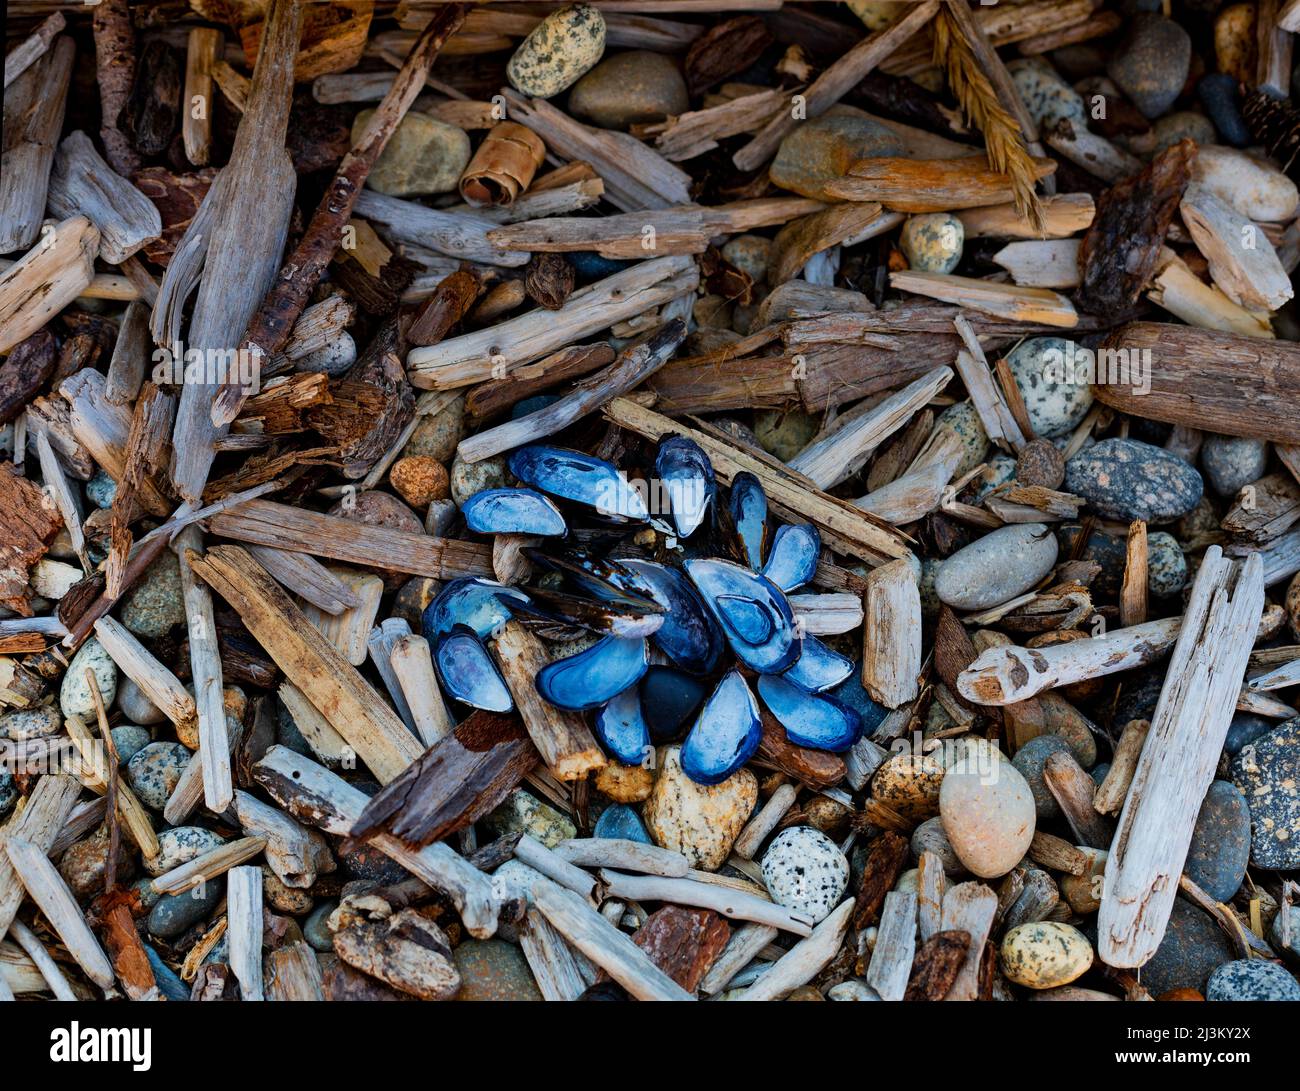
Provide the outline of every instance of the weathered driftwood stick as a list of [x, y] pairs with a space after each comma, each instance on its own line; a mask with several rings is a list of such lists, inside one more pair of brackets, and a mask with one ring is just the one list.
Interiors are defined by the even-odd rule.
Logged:
[[[1293, 477], [1287, 474], [1269, 474], [1252, 483], [1247, 491], [1242, 491], [1221, 522], [1222, 528], [1231, 535], [1234, 543], [1264, 544], [1283, 534], [1300, 519], [1300, 486]], [[1283, 446], [1278, 452], [1285, 465], [1287, 456]]]
[[490, 552], [484, 545], [371, 526], [352, 520], [267, 501], [252, 500], [216, 515], [211, 522], [211, 533], [232, 540], [322, 556], [352, 564], [367, 565], [444, 579], [470, 575], [491, 576]]
[[349, 743], [381, 782], [391, 779], [421, 754], [421, 745], [353, 667], [322, 637], [268, 574], [244, 550], [233, 546], [211, 547], [203, 557], [187, 554], [191, 567], [239, 613], [242, 621], [278, 666]]
[[1262, 231], [1218, 196], [1199, 183], [1193, 181], [1185, 190], [1180, 206], [1181, 216], [1198, 248], [1206, 258], [1212, 280], [1231, 300], [1248, 309], [1274, 312], [1294, 295], [1288, 276], [1269, 241]]
[[948, 1001], [970, 1001], [979, 997], [979, 971], [985, 945], [992, 927], [998, 904], [997, 894], [985, 884], [976, 882], [965, 882], [953, 886], [944, 895], [942, 915], [942, 929], [969, 933], [971, 942], [962, 966], [944, 999]]
[[197, 714], [195, 701], [176, 677], [143, 646], [136, 637], [117, 620], [106, 616], [95, 622], [95, 634], [100, 643], [122, 672], [133, 681], [150, 701], [182, 732], [194, 731]]
[[544, 877], [567, 889], [576, 893], [593, 906], [598, 903], [597, 893], [599, 888], [596, 879], [525, 833], [515, 845], [514, 857]]
[[957, 691], [967, 699], [985, 705], [1006, 705], [1027, 699], [1044, 690], [1144, 665], [1157, 659], [1173, 645], [1178, 636], [1182, 618], [1175, 617], [1148, 622], [1099, 637], [1031, 649], [1012, 646], [987, 648], [958, 678]]
[[335, 574], [308, 554], [249, 544], [248, 552], [287, 589], [326, 613], [336, 615], [350, 608], [355, 608], [361, 604], [357, 593]]
[[79, 998], [72, 989], [65, 975], [40, 941], [22, 921], [14, 920], [10, 926], [9, 931], [15, 941], [27, 954], [35, 964], [57, 1001], [75, 1001]]
[[1101, 849], [1109, 844], [1111, 832], [1110, 825], [1094, 806], [1097, 785], [1069, 751], [1050, 754], [1044, 766], [1043, 780], [1058, 803], [1079, 844]]
[[106, 378], [105, 395], [111, 403], [118, 405], [133, 403], [139, 394], [145, 377], [145, 368], [152, 347], [149, 340], [149, 308], [140, 301], [133, 301], [128, 306], [120, 324], [118, 337], [115, 343]]
[[[1128, 355], [1114, 357], [1119, 362], [1130, 362], [1127, 368], [1114, 367], [1104, 378], [1100, 374], [1094, 388], [1101, 401], [1122, 411], [1214, 432], [1267, 439], [1286, 444], [1300, 443], [1300, 423], [1293, 409], [1300, 394], [1300, 346], [1284, 340], [1268, 340], [1172, 324], [1138, 322], [1119, 327], [1103, 344], [1102, 351], [1126, 351]], [[1138, 361], [1148, 361], [1150, 365], [1137, 374]]]
[[890, 285], [900, 290], [970, 308], [1009, 322], [1024, 322], [1052, 327], [1073, 328], [1078, 325], [1079, 317], [1074, 307], [1067, 298], [1048, 289], [1022, 287], [949, 274], [905, 271], [890, 273]]
[[147, 859], [157, 856], [160, 848], [149, 813], [132, 790], [122, 779], [120, 773], [110, 773], [111, 768], [103, 742], [95, 737], [87, 725], [77, 716], [65, 717], [64, 726], [81, 759], [82, 767], [78, 774], [83, 784], [98, 795], [107, 795], [110, 776], [117, 776], [115, 788], [117, 812], [131, 837]]
[[525, 265], [531, 256], [523, 250], [510, 250], [491, 241], [488, 236], [496, 227], [495, 222], [479, 210], [455, 213], [426, 207], [417, 203], [364, 190], [357, 198], [354, 213], [383, 226], [385, 235], [392, 241], [408, 243], [449, 257], [506, 267]]
[[0, 274], [0, 353], [6, 353], [37, 330], [42, 328], [89, 284], [93, 274], [93, 265], [100, 246], [100, 232], [85, 215], [77, 215], [55, 225], [47, 236], [20, 259]]
[[[940, 7], [938, 0], [923, 0], [889, 25], [860, 42], [823, 71], [803, 94], [804, 113], [799, 116], [816, 117], [823, 113], [931, 20]], [[773, 156], [784, 138], [798, 122], [792, 107], [774, 116], [755, 137], [732, 155], [733, 162], [740, 171], [755, 170]]]
[[140, 158], [130, 141], [117, 127], [117, 119], [128, 102], [136, 81], [136, 44], [128, 0], [103, 0], [93, 8], [93, 30], [101, 110], [100, 136], [110, 162], [117, 172], [127, 177], [140, 166]]
[[513, 367], [535, 361], [613, 324], [645, 312], [695, 288], [699, 278], [695, 264], [689, 256], [668, 256], [637, 264], [572, 293], [559, 310], [540, 308], [485, 329], [412, 350], [406, 357], [410, 378], [414, 386], [429, 389], [449, 389], [506, 377]]
[[607, 921], [579, 896], [542, 876], [534, 882], [531, 893], [536, 908], [568, 943], [606, 972], [637, 1000], [694, 1000], [693, 996], [685, 991], [653, 963], [648, 956], [623, 933]]
[[27, 70], [4, 97], [6, 128], [0, 174], [0, 254], [27, 248], [37, 241], [45, 214], [47, 190], [52, 165], [62, 126], [75, 49], [71, 37], [61, 36], [48, 53]]
[[89, 137], [79, 130], [68, 135], [59, 146], [49, 181], [48, 208], [54, 215], [67, 218], [86, 214], [100, 231], [100, 255], [108, 264], [118, 265], [162, 233], [160, 210], [140, 190], [112, 170], [99, 155]]
[[1044, 132], [1044, 141], [1065, 159], [1112, 186], [1142, 170], [1142, 162], [1104, 137], [1088, 129], [1084, 123], [1075, 119], [1062, 119]]
[[[81, 791], [81, 785], [70, 775], [43, 775], [36, 783], [29, 794], [24, 808], [0, 827], [0, 844], [10, 838], [18, 838], [33, 844], [42, 852], [48, 851], [66, 822]], [[5, 936], [22, 901], [24, 889], [7, 857], [0, 854], [0, 940]]]
[[221, 32], [213, 28], [195, 27], [188, 32], [182, 120], [182, 135], [186, 156], [193, 165], [200, 167], [207, 165], [211, 149], [211, 124], [214, 111], [212, 66], [216, 59], [220, 47], [224, 44]]
[[718, 104], [672, 117], [661, 123], [649, 123], [636, 131], [644, 137], [652, 136], [659, 153], [672, 162], [679, 162], [694, 158], [716, 148], [720, 140], [743, 133], [757, 131], [778, 112], [788, 108], [789, 96], [783, 89], [774, 88], [754, 91]]
[[266, 999], [273, 1001], [325, 1001], [324, 985], [319, 962], [315, 951], [305, 942], [297, 942], [274, 950], [267, 954], [264, 967], [265, 981], [264, 987]]
[[263, 1001], [262, 956], [263, 922], [262, 873], [259, 867], [241, 866], [232, 869], [227, 876], [227, 935], [230, 953], [230, 965], [240, 986], [241, 998], [246, 1001]]
[[561, 781], [582, 780], [590, 772], [606, 766], [605, 756], [582, 715], [554, 707], [540, 697], [536, 688], [537, 673], [552, 660], [542, 641], [520, 623], [512, 620], [507, 622], [496, 635], [490, 645], [493, 656], [512, 695], [528, 732], [552, 775]]
[[1009, 243], [991, 257], [993, 261], [1007, 271], [1018, 286], [1049, 288], [1074, 288], [1080, 283], [1079, 254], [1081, 239], [1058, 239], [1054, 240], [1026, 240]]
[[862, 683], [874, 700], [892, 710], [917, 699], [922, 665], [921, 606], [919, 589], [910, 562], [906, 560], [897, 560], [877, 568], [868, 575], [864, 600]]
[[67, 528], [72, 549], [82, 561], [83, 569], [88, 572], [93, 568], [87, 557], [79, 495], [73, 491], [56, 456], [46, 431], [39, 431], [34, 436], [43, 480]]
[[236, 790], [229, 812], [248, 836], [264, 838], [266, 859], [271, 868], [288, 888], [307, 888], [314, 884], [321, 864], [328, 870], [332, 869], [332, 859], [322, 835], [317, 831], [306, 828], [277, 808], [269, 806], [247, 792]]
[[811, 980], [838, 952], [852, 918], [855, 900], [850, 897], [814, 928], [812, 933], [793, 947], [762, 974], [757, 981], [734, 999], [748, 1001], [780, 1000], [795, 989]]
[[1135, 520], [1130, 525], [1126, 545], [1126, 562], [1119, 597], [1120, 624], [1127, 627], [1145, 622], [1147, 618], [1148, 596], [1148, 560], [1147, 527], [1145, 520]]
[[14, 870], [29, 894], [55, 930], [74, 959], [90, 979], [105, 990], [113, 988], [116, 978], [107, 956], [91, 931], [81, 910], [66, 883], [44, 851], [29, 841], [12, 835], [5, 838], [4, 847]]
[[572, 1001], [577, 999], [590, 984], [583, 971], [590, 963], [567, 944], [564, 939], [536, 909], [530, 908], [524, 921], [517, 926], [520, 947], [544, 999], [548, 1001]]
[[1126, 798], [1134, 776], [1141, 753], [1151, 725], [1148, 720], [1132, 720], [1125, 726], [1114, 749], [1110, 768], [1093, 796], [1093, 806], [1099, 814], [1114, 815], [1120, 810]]
[[1216, 287], [1201, 280], [1180, 257], [1165, 248], [1158, 261], [1157, 270], [1146, 292], [1147, 298], [1191, 326], [1254, 337], [1273, 339], [1276, 335], [1266, 318], [1235, 303]]
[[597, 867], [614, 868], [641, 874], [678, 878], [686, 877], [690, 870], [689, 863], [681, 853], [630, 840], [592, 837], [563, 841], [553, 849], [554, 854], [567, 862], [584, 867]]
[[[825, 184], [825, 196], [843, 201], [876, 202], [896, 212], [919, 213], [1002, 205], [1013, 197], [1013, 188], [1010, 176], [991, 169], [986, 163], [981, 167], [973, 167], [970, 159], [915, 160], [898, 157], [880, 157], [859, 160], [852, 165], [845, 176]], [[1057, 168], [1054, 159], [1032, 159], [1035, 180], [1047, 177]]]
[[927, 850], [920, 854], [918, 869], [917, 914], [918, 936], [923, 944], [943, 928], [943, 909], [944, 895], [947, 882], [941, 859], [934, 853]]
[[422, 636], [406, 635], [394, 642], [389, 658], [390, 667], [410, 711], [415, 731], [426, 746], [431, 746], [453, 732], [455, 725], [449, 713], [433, 668], [429, 644]]
[[3, 86], [6, 88], [33, 63], [45, 54], [53, 40], [66, 26], [66, 20], [61, 12], [56, 11], [42, 22], [35, 31], [6, 54], [4, 60], [4, 75]]
[[602, 869], [600, 873], [601, 881], [611, 896], [637, 901], [660, 901], [711, 909], [729, 918], [764, 924], [804, 937], [811, 935], [813, 930], [812, 918], [747, 892], [686, 878], [626, 875]]
[[[361, 666], [366, 660], [368, 634], [372, 633], [383, 591], [383, 580], [375, 574], [340, 571], [338, 575], [350, 588], [359, 600], [358, 606], [346, 608], [337, 615], [325, 613], [309, 603], [302, 606], [303, 614], [343, 656], [353, 666]], [[387, 659], [385, 655], [384, 662], [386, 668]]]
[[793, 805], [798, 793], [797, 788], [791, 784], [781, 784], [772, 794], [757, 813], [750, 819], [733, 846], [733, 852], [743, 859], [752, 860], [767, 835], [772, 832], [785, 814]]
[[886, 894], [876, 941], [865, 978], [884, 1001], [902, 1001], [910, 977], [915, 951], [917, 928], [917, 895], [910, 892], [892, 891]]
[[986, 237], [1001, 238], [1044, 239], [1065, 238], [1090, 227], [1095, 215], [1095, 202], [1090, 194], [1076, 193], [1043, 197], [1040, 202], [1044, 221], [1042, 230], [1036, 230], [1029, 220], [1021, 215], [1012, 203], [959, 211], [958, 216], [963, 224], [965, 237], [969, 239]]
[[765, 925], [747, 923], [733, 930], [727, 944], [700, 983], [700, 991], [706, 996], [713, 996], [725, 989], [742, 969], [750, 964], [759, 953], [769, 946], [779, 933], [778, 929]]
[[1151, 957], [1163, 937], [1200, 805], [1213, 777], [1262, 612], [1264, 599], [1263, 565], [1256, 553], [1240, 569], [1212, 545], [1206, 552], [1191, 593], [1183, 626], [1107, 859], [1098, 925], [1098, 953], [1107, 964], [1120, 967], [1139, 967]]
[[597, 410], [614, 398], [629, 392], [666, 363], [686, 337], [686, 324], [679, 318], [666, 324], [646, 341], [629, 347], [607, 368], [576, 383], [571, 391], [544, 408], [473, 435], [461, 441], [456, 451], [463, 460], [472, 463], [555, 434], [586, 415]]
[[[367, 798], [361, 791], [309, 759], [276, 744], [253, 767], [253, 776], [275, 801], [301, 822], [308, 823], [326, 832], [346, 837], [366, 806]], [[450, 897], [471, 935], [477, 938], [490, 938], [497, 929], [498, 902], [490, 879], [446, 845], [439, 842], [414, 851], [392, 835], [377, 834], [369, 842], [427, 884]]]

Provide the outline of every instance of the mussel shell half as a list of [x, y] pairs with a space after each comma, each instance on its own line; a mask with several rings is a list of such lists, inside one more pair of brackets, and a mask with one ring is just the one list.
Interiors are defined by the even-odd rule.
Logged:
[[789, 593], [812, 581], [817, 568], [821, 547], [820, 535], [815, 528], [807, 524], [786, 524], [778, 528], [772, 542], [762, 573], [784, 592]]
[[642, 495], [630, 485], [625, 476], [611, 463], [579, 452], [555, 447], [533, 445], [516, 450], [510, 457], [509, 468], [518, 479], [542, 491], [592, 507], [609, 518], [620, 518], [641, 522], [648, 521], [650, 516]]
[[757, 750], [762, 736], [761, 722], [757, 703], [744, 678], [737, 669], [732, 669], [723, 678], [705, 703], [682, 748], [680, 757], [682, 769], [691, 780], [706, 786], [719, 784], [740, 769]]
[[498, 712], [510, 711], [513, 707], [512, 697], [493, 660], [477, 635], [469, 627], [457, 625], [436, 644], [433, 658], [445, 694], [470, 707]]
[[664, 622], [652, 638], [655, 645], [679, 668], [692, 674], [709, 674], [715, 669], [722, 652], [724, 641], [722, 633], [700, 594], [684, 573], [678, 569], [639, 559], [625, 559], [620, 563], [645, 585], [656, 602], [666, 609]]
[[488, 534], [510, 533], [537, 536], [563, 536], [567, 530], [564, 518], [554, 503], [537, 491], [523, 488], [500, 488], [482, 490], [469, 498], [460, 508], [470, 531]]
[[457, 625], [465, 625], [482, 640], [512, 617], [509, 603], [524, 604], [528, 597], [518, 590], [481, 577], [465, 577], [453, 580], [443, 587], [425, 609], [422, 616], [422, 633], [433, 647]]
[[656, 633], [665, 622], [665, 610], [660, 604], [650, 599], [641, 599], [628, 596], [628, 601], [602, 601], [536, 588], [528, 588], [529, 604], [516, 607], [518, 612], [580, 627], [592, 631], [628, 638], [644, 638]]
[[835, 752], [846, 750], [857, 742], [862, 732], [862, 720], [856, 711], [832, 697], [813, 694], [779, 676], [765, 675], [758, 679], [759, 693], [767, 707], [786, 730], [789, 741], [795, 745]]
[[730, 491], [729, 506], [734, 532], [739, 540], [741, 550], [749, 566], [756, 571], [762, 570], [769, 530], [767, 497], [758, 478], [747, 471], [742, 471], [733, 478]]
[[582, 652], [550, 663], [538, 674], [536, 685], [540, 695], [557, 707], [572, 710], [585, 710], [599, 707], [624, 690], [637, 683], [648, 668], [648, 651], [644, 640], [607, 636]]
[[632, 686], [610, 699], [595, 717], [595, 727], [597, 735], [604, 746], [618, 761], [626, 765], [636, 765], [644, 761], [651, 747], [649, 730], [642, 714], [642, 706], [637, 687]]
[[814, 636], [805, 634], [799, 659], [783, 674], [783, 678], [810, 692], [818, 693], [836, 687], [853, 673], [855, 664], [852, 660], [834, 651]]
[[735, 654], [747, 666], [760, 673], [780, 673], [792, 665], [800, 654], [801, 641], [797, 633], [793, 613], [783, 593], [766, 578], [732, 562], [718, 559], [698, 559], [685, 562], [687, 572], [722, 628]]
[[716, 492], [716, 482], [712, 466], [707, 456], [698, 444], [686, 437], [673, 435], [660, 442], [655, 464], [656, 475], [668, 494], [674, 524], [679, 535], [684, 539], [693, 534], [702, 523]]

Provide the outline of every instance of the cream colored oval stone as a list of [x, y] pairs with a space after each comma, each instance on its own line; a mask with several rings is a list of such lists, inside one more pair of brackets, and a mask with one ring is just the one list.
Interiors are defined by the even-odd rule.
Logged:
[[716, 786], [699, 785], [687, 777], [681, 767], [680, 746], [666, 747], [659, 754], [659, 774], [643, 809], [643, 818], [654, 842], [660, 846], [684, 854], [693, 868], [714, 871], [725, 862], [737, 837], [754, 809], [758, 796], [757, 780], [752, 772], [744, 768]]
[[[464, 130], [412, 109], [404, 117], [367, 177], [367, 187], [383, 194], [397, 197], [439, 194], [454, 191], [470, 157], [470, 141]], [[356, 116], [352, 131], [353, 143], [358, 141], [375, 111], [363, 110]]]
[[1004, 936], [1001, 948], [1001, 962], [1004, 975], [1012, 982], [1035, 990], [1050, 989], [1070, 984], [1089, 969], [1093, 960], [1093, 949], [1084, 934], [1072, 926], [1057, 922], [1044, 921], [1024, 924], [1011, 929]]
[[1219, 145], [1210, 145], [1199, 148], [1192, 167], [1192, 180], [1200, 183], [1247, 218], [1257, 222], [1278, 222], [1291, 220], [1300, 204], [1300, 194], [1295, 183], [1279, 170], [1237, 149]]
[[944, 776], [939, 796], [939, 807], [944, 829], [955, 852], [967, 869], [981, 878], [995, 878], [1006, 874], [1023, 858], [1033, 837], [1036, 815], [1032, 791], [1022, 775], [1008, 762], [1002, 761], [986, 772], [975, 768], [954, 767]]
[[545, 17], [522, 42], [507, 64], [507, 77], [516, 90], [533, 97], [549, 98], [567, 89], [598, 63], [603, 55], [606, 41], [606, 26], [600, 11], [588, 4], [578, 3], [554, 12]]

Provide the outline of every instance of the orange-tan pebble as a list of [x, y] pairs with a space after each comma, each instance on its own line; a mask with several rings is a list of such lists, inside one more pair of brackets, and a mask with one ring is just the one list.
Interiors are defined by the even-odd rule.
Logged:
[[449, 494], [449, 480], [446, 468], [438, 461], [428, 456], [410, 456], [398, 460], [390, 469], [390, 482], [395, 491], [412, 507], [423, 508], [433, 501], [447, 498]]
[[654, 776], [653, 771], [642, 766], [628, 766], [616, 763], [610, 763], [596, 772], [595, 786], [602, 793], [616, 802], [628, 804], [643, 801], [649, 797], [654, 785]]

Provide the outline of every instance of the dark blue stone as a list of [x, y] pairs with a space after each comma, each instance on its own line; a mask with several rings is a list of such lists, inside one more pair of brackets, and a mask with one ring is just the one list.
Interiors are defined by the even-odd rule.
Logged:
[[1012, 764], [1027, 782], [1034, 798], [1036, 814], [1039, 820], [1053, 820], [1062, 813], [1055, 797], [1047, 787], [1043, 775], [1045, 762], [1053, 753], [1070, 753], [1070, 747], [1061, 737], [1051, 734], [1043, 734], [1030, 739], [1016, 751]]
[[593, 830], [593, 837], [600, 838], [629, 840], [649, 844], [653, 842], [636, 810], [624, 804], [614, 802], [604, 810], [597, 821]]
[[863, 733], [871, 733], [885, 718], [891, 710], [874, 701], [861, 682], [860, 664], [856, 664], [852, 675], [840, 685], [829, 691], [829, 695], [857, 712], [861, 720]]
[[734, 668], [724, 676], [702, 709], [682, 748], [680, 757], [682, 769], [691, 780], [706, 786], [718, 784], [732, 776], [756, 751], [763, 735], [757, 703], [742, 675]]
[[1185, 873], [1215, 900], [1221, 902], [1228, 902], [1240, 887], [1249, 859], [1251, 838], [1249, 808], [1241, 792], [1229, 781], [1216, 780], [1210, 786], [1197, 818], [1184, 868]]
[[652, 739], [656, 744], [675, 740], [694, 716], [707, 695], [707, 688], [702, 681], [686, 673], [667, 666], [656, 665], [649, 667], [640, 684], [640, 705]]
[[566, 257], [575, 270], [577, 278], [581, 281], [597, 280], [610, 276], [631, 265], [631, 261], [605, 258], [594, 251], [567, 252]]
[[1278, 724], [1277, 720], [1251, 713], [1238, 711], [1233, 716], [1225, 741], [1224, 749], [1231, 756], [1236, 755], [1247, 745], [1266, 734]]
[[558, 707], [573, 710], [595, 709], [638, 682], [648, 668], [647, 647], [644, 639], [630, 639], [608, 636], [578, 654], [548, 664], [538, 675], [536, 683], [539, 694]]
[[849, 749], [862, 735], [862, 720], [855, 710], [835, 699], [822, 695], [814, 695], [776, 675], [760, 675], [758, 682], [759, 693], [768, 708], [785, 729], [789, 741], [795, 745], [837, 752]]
[[641, 700], [636, 688], [631, 687], [611, 699], [600, 709], [595, 718], [595, 730], [605, 748], [620, 762], [626, 765], [636, 765], [644, 760], [650, 748], [650, 733], [642, 713]]
[[1237, 82], [1233, 77], [1224, 73], [1212, 73], [1202, 78], [1197, 87], [1197, 93], [1215, 127], [1224, 143], [1240, 148], [1248, 146], [1254, 141], [1243, 116]]
[[147, 944], [143, 944], [147, 959], [153, 972], [155, 981], [161, 994], [169, 1001], [186, 1002], [190, 1001], [191, 989], [163, 961], [154, 949]]
[[512, 407], [510, 417], [515, 420], [546, 408], [560, 400], [560, 395], [550, 394], [540, 394], [520, 401]]
[[180, 935], [193, 925], [208, 916], [222, 898], [225, 884], [219, 878], [206, 882], [202, 888], [162, 897], [150, 912], [147, 923], [148, 932], [161, 939], [171, 939]]

